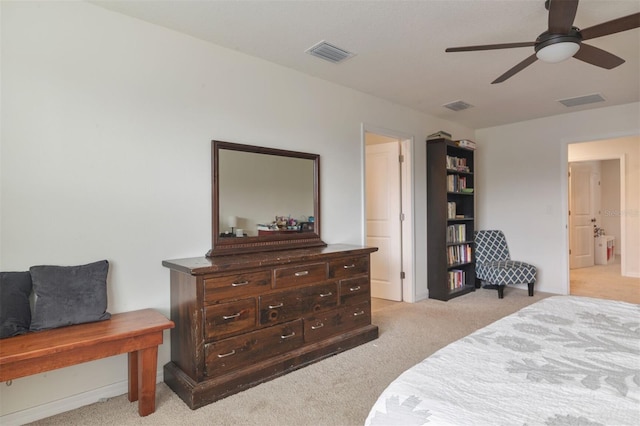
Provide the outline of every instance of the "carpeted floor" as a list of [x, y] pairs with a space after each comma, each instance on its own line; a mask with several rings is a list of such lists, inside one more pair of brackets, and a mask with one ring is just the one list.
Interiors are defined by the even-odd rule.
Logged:
[[330, 426], [362, 425], [371, 407], [385, 387], [402, 372], [446, 345], [500, 318], [550, 295], [538, 292], [529, 298], [525, 289], [507, 288], [504, 299], [499, 299], [495, 290], [480, 290], [446, 302], [428, 300], [413, 304], [373, 300], [373, 323], [379, 326], [381, 336], [376, 340], [193, 411], [188, 408], [164, 383], [158, 384], [156, 412], [144, 418], [137, 416], [137, 403], [130, 403], [124, 395], [33, 423], [37, 425], [227, 425]]
[[574, 295], [624, 301], [631, 303], [640, 304], [640, 278], [621, 276], [621, 260], [619, 256], [616, 256], [613, 261], [606, 265], [595, 265], [591, 267], [572, 269], [570, 271], [570, 294]]

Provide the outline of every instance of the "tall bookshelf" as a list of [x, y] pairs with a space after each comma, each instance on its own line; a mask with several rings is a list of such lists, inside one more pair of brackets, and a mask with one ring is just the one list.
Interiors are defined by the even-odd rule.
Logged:
[[429, 298], [446, 301], [475, 290], [475, 251], [473, 242], [475, 225], [474, 150], [458, 146], [455, 141], [444, 139], [427, 140], [427, 230], [428, 280]]

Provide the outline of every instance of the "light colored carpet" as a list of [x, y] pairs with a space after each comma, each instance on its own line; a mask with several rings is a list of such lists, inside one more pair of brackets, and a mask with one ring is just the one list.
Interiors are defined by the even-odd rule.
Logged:
[[621, 259], [617, 255], [612, 262], [606, 265], [597, 265], [590, 267], [574, 269], [570, 269], [570, 294], [574, 295], [624, 301], [631, 303], [640, 304], [640, 278], [621, 276]]
[[550, 295], [538, 292], [528, 298], [526, 290], [506, 288], [504, 299], [498, 299], [497, 291], [483, 289], [446, 302], [428, 300], [413, 304], [373, 300], [373, 323], [379, 326], [380, 335], [378, 339], [211, 404], [196, 410], [191, 410], [162, 382], [157, 389], [156, 412], [144, 418], [137, 416], [137, 403], [130, 403], [124, 395], [84, 407], [33, 423], [39, 425], [219, 425], [332, 426], [362, 425], [371, 407], [388, 384], [404, 371], [446, 345], [500, 318]]

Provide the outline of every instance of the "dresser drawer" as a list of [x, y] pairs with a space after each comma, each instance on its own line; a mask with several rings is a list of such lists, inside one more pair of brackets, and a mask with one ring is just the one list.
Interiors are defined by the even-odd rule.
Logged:
[[317, 312], [330, 309], [337, 307], [338, 301], [338, 286], [336, 282], [332, 281], [327, 281], [323, 283], [265, 295], [259, 297], [259, 323], [263, 325], [279, 323], [300, 317], [311, 312]]
[[369, 273], [369, 256], [356, 256], [352, 257], [342, 258], [329, 262], [329, 278], [340, 278]]
[[304, 335], [306, 343], [319, 341], [331, 336], [338, 334], [370, 324], [371, 316], [370, 304], [368, 301], [356, 305], [339, 308], [334, 310], [309, 316], [304, 318]]
[[282, 324], [233, 337], [205, 345], [205, 375], [212, 376], [246, 366], [300, 347], [304, 343], [302, 319]]
[[351, 305], [367, 301], [370, 301], [370, 281], [368, 276], [358, 278], [344, 279], [340, 281], [340, 304], [347, 305]]
[[205, 328], [204, 332], [206, 340], [217, 339], [252, 330], [256, 324], [257, 300], [254, 298], [206, 306], [205, 309]]
[[307, 264], [278, 268], [274, 269], [274, 288], [283, 288], [316, 283], [327, 279], [327, 263], [321, 263]]
[[248, 296], [257, 294], [271, 289], [271, 269], [264, 269], [266, 270], [249, 271], [242, 273], [219, 276], [204, 277], [204, 297], [205, 303], [214, 303], [219, 300], [237, 298], [244, 298]]

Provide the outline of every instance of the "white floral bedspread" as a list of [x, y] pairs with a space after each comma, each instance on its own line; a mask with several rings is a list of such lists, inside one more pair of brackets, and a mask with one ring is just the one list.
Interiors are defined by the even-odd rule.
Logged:
[[531, 305], [447, 346], [403, 373], [387, 387], [372, 408], [365, 422], [366, 426], [387, 425], [407, 426], [412, 425], [583, 425], [640, 425], [640, 305], [572, 296], [553, 296]]

